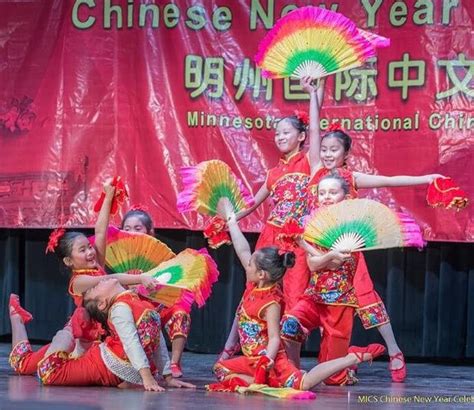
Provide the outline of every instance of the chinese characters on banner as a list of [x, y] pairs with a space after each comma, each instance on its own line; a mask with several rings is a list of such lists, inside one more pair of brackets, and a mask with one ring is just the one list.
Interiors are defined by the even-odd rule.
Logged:
[[[280, 17], [298, 6], [311, 4], [336, 10], [351, 18], [359, 27], [390, 38], [391, 47], [380, 50], [368, 64], [329, 77], [320, 125], [323, 131], [336, 119], [354, 140], [348, 166], [357, 171], [386, 175], [417, 175], [437, 173], [453, 177], [470, 196], [474, 195], [472, 177], [473, 150], [474, 45], [472, 34], [474, 10], [467, 0], [325, 1], [248, 0], [239, 2], [216, 0], [197, 3], [183, 0], [161, 2], [114, 0], [69, 0], [62, 2], [9, 2], [0, 4], [0, 28], [3, 41], [0, 47], [0, 150], [0, 227], [92, 226], [96, 216], [91, 210], [107, 177], [122, 175], [130, 195], [130, 204], [141, 203], [148, 207], [158, 228], [202, 229], [207, 220], [196, 214], [180, 214], [176, 208], [176, 196], [181, 187], [179, 168], [217, 157], [229, 164], [255, 194], [265, 179], [266, 171], [279, 161], [272, 131], [278, 119], [296, 110], [308, 110], [308, 98], [294, 79], [272, 80], [263, 78], [253, 60], [259, 41]], [[426, 186], [362, 191], [360, 193], [411, 213], [423, 227], [426, 240], [453, 241], [474, 241], [474, 213], [471, 206], [460, 212], [428, 208], [425, 198]], [[246, 231], [260, 231], [268, 211], [268, 203], [241, 223]]]

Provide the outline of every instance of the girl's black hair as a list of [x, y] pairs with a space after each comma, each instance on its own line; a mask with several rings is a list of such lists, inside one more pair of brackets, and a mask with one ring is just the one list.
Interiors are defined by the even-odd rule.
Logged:
[[130, 217], [135, 217], [139, 218], [139, 219], [145, 227], [147, 231], [148, 234], [151, 234], [153, 230], [153, 222], [150, 216], [147, 212], [140, 209], [132, 209], [125, 214], [122, 220], [121, 229], [125, 228], [124, 227], [125, 221]]
[[337, 139], [341, 144], [343, 147], [345, 153], [347, 153], [350, 151], [352, 144], [352, 140], [350, 136], [343, 131], [341, 130], [336, 130], [334, 131], [330, 131], [323, 136], [321, 140], [321, 141], [326, 138], [332, 137]]
[[113, 303], [115, 298], [110, 301], [107, 306], [104, 310], [99, 309], [98, 305], [99, 301], [98, 298], [87, 298], [87, 291], [83, 293], [83, 306], [87, 311], [91, 319], [96, 321], [96, 322], [100, 323], [105, 330], [109, 331], [108, 324], [107, 324], [109, 308]]
[[61, 260], [66, 257], [70, 257], [71, 255], [74, 241], [76, 238], [81, 236], [86, 237], [83, 233], [75, 231], [69, 231], [64, 233], [64, 234], [59, 240], [57, 245], [55, 249], [55, 253]]
[[318, 184], [318, 189], [319, 191], [319, 186], [322, 181], [331, 179], [336, 180], [340, 183], [341, 187], [344, 192], [344, 195], [348, 195], [350, 191], [349, 183], [341, 176], [337, 170], [332, 170], [330, 174], [327, 175], [322, 178], [321, 179]]
[[307, 124], [304, 123], [300, 118], [295, 115], [293, 115], [282, 118], [279, 122], [286, 120], [289, 121], [292, 126], [300, 132], [306, 132], [307, 130]]
[[269, 274], [271, 282], [278, 282], [284, 275], [287, 269], [293, 267], [295, 263], [295, 254], [292, 252], [287, 252], [280, 254], [278, 247], [274, 246], [261, 248], [256, 252], [255, 261], [257, 269], [266, 271]]

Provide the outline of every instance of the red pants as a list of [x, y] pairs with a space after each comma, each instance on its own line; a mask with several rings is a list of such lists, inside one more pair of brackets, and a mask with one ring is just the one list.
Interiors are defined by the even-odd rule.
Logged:
[[159, 311], [161, 321], [164, 325], [164, 328], [169, 337], [170, 340], [173, 341], [175, 337], [180, 336], [187, 338], [189, 334], [190, 329], [191, 319], [189, 312], [187, 312], [180, 306], [175, 305], [170, 307], [163, 309]]
[[43, 384], [48, 385], [90, 386], [117, 386], [123, 381], [115, 375], [105, 366], [100, 353], [99, 343], [95, 343], [84, 355], [76, 359], [69, 359], [68, 354], [64, 352], [59, 352], [49, 355], [40, 362], [38, 366], [38, 376]]
[[20, 375], [32, 375], [36, 374], [37, 370], [37, 365], [43, 358], [49, 346], [49, 344], [42, 347], [38, 350], [34, 352], [32, 351], [30, 343], [27, 341], [20, 341], [17, 345], [13, 347], [9, 357], [9, 362], [11, 366], [16, 373]]
[[[304, 372], [296, 368], [293, 363], [289, 361], [285, 351], [279, 351], [276, 357], [274, 365], [269, 374], [269, 377], [276, 386], [283, 387], [291, 387], [295, 389], [301, 389], [301, 385], [303, 378]], [[219, 361], [214, 366], [213, 370], [218, 380], [223, 381], [228, 375], [247, 375], [253, 377], [255, 376], [255, 367], [261, 356], [253, 356], [251, 357], [243, 356], [233, 358]]]
[[[328, 305], [316, 303], [309, 297], [303, 296], [294, 307], [283, 316], [281, 332], [283, 339], [289, 340], [302, 343], [313, 329], [321, 327], [322, 331], [320, 350], [318, 357], [319, 363], [346, 356], [348, 351], [353, 325], [354, 308], [349, 306], [333, 305]], [[336, 385], [342, 385], [346, 383], [347, 379], [347, 369], [336, 374], [325, 380], [325, 384]]]
[[[310, 276], [310, 272], [307, 264], [305, 251], [300, 248], [296, 248], [294, 251], [296, 258], [294, 267], [286, 271], [283, 280], [283, 288], [285, 307], [287, 310], [292, 308], [297, 303], [298, 299], [304, 292], [309, 282]], [[280, 233], [281, 229], [271, 224], [266, 224], [259, 237], [255, 248], [258, 249], [269, 246], [279, 246], [277, 239], [277, 235]]]
[[365, 258], [361, 252], [359, 259], [356, 272], [353, 281], [353, 285], [359, 306], [357, 312], [362, 323], [365, 329], [369, 329], [375, 327], [388, 323], [390, 320], [383, 302], [375, 289], [366, 265]]

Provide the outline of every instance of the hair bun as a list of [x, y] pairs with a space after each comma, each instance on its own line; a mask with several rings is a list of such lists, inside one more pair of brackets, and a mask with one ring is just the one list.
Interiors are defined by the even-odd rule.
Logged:
[[291, 268], [295, 265], [295, 261], [296, 257], [294, 253], [295, 252], [286, 252], [282, 254], [282, 263], [283, 267], [287, 268]]

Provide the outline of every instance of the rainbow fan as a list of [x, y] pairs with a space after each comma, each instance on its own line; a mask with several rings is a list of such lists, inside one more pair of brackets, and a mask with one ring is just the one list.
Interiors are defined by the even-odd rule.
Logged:
[[141, 286], [137, 287], [139, 293], [153, 300], [160, 301], [160, 291], [162, 291], [161, 285], [170, 285], [191, 291], [198, 306], [202, 307], [211, 293], [212, 285], [217, 281], [219, 273], [216, 264], [205, 248], [200, 250], [186, 249], [181, 252], [175, 257], [167, 261], [162, 263], [157, 267], [144, 273], [153, 277], [160, 283], [157, 287], [150, 289]]
[[278, 20], [274, 26], [266, 35], [260, 43], [255, 58], [255, 62], [262, 70], [262, 75], [271, 78], [293, 77], [300, 78], [307, 76], [317, 79], [344, 70], [363, 65], [369, 58], [374, 57], [376, 47], [387, 47], [391, 41], [383, 37], [358, 29], [352, 21], [341, 14], [318, 7], [308, 6], [294, 10]]
[[170, 259], [176, 256], [167, 245], [152, 236], [143, 233], [129, 232], [123, 231], [113, 227], [109, 227], [107, 234], [106, 265], [115, 273], [134, 271], [139, 271], [146, 272], [156, 267], [161, 263]]
[[423, 247], [425, 243], [422, 238], [421, 230], [418, 224], [406, 214], [394, 212], [386, 206], [378, 202], [367, 199], [354, 199], [343, 201], [333, 205], [317, 209], [307, 220], [303, 239], [322, 247], [339, 251], [354, 251], [408, 246]]
[[237, 391], [242, 394], [248, 394], [257, 393], [281, 399], [294, 400], [312, 400], [316, 399], [316, 395], [314, 392], [297, 390], [292, 388], [274, 388], [264, 384], [251, 384], [247, 387], [237, 387]]
[[182, 167], [181, 172], [184, 190], [178, 194], [177, 207], [180, 212], [196, 211], [200, 213], [212, 216], [216, 216], [219, 199], [224, 198], [228, 198], [232, 205], [236, 213], [253, 205], [254, 201], [252, 196], [249, 191], [244, 185], [232, 172], [229, 166], [222, 161], [218, 160], [209, 160], [192, 167]]

